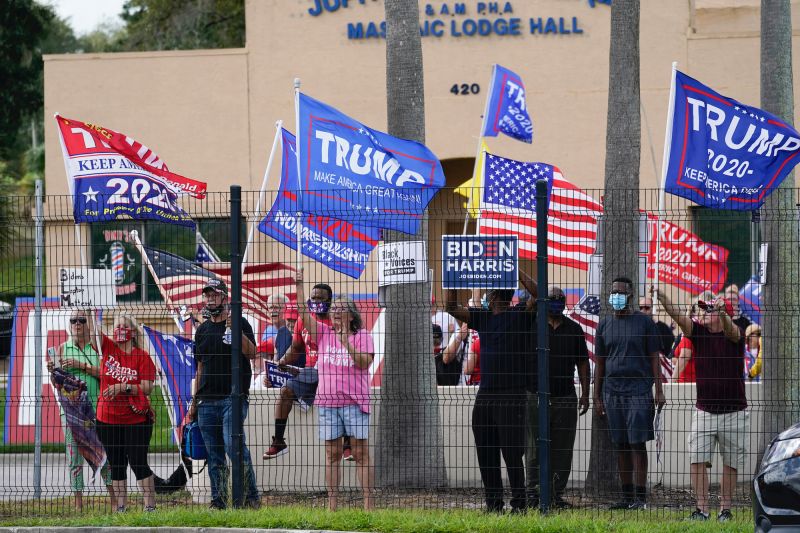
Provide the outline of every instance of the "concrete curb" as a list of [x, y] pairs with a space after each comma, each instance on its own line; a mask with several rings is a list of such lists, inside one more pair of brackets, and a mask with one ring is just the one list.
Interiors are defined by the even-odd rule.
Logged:
[[364, 533], [362, 532], [350, 532], [326, 530], [290, 529], [264, 529], [207, 527], [172, 527], [168, 526], [160, 527], [110, 527], [102, 526], [68, 527], [49, 526], [47, 527], [0, 527], [0, 533], [240, 533], [244, 531], [255, 533]]

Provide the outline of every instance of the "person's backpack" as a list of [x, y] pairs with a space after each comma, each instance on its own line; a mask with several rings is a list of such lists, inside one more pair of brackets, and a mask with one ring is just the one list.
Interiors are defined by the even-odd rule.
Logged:
[[192, 460], [207, 460], [207, 452], [199, 426], [196, 422], [192, 422], [185, 425], [183, 431], [183, 440], [182, 445], [183, 453]]

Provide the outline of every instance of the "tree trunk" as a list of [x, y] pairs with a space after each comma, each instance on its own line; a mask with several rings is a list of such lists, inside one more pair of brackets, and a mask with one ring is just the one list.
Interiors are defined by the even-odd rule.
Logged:
[[[763, 416], [764, 428], [761, 434], [760, 451], [764, 448], [775, 435], [800, 418], [800, 359], [797, 354], [797, 335], [800, 330], [800, 294], [797, 290], [797, 281], [800, 277], [800, 264], [797, 260], [797, 249], [800, 239], [798, 227], [794, 173], [791, 173], [776, 191], [767, 198], [763, 211], [764, 242], [768, 243], [767, 283], [762, 292], [764, 305], [763, 360], [764, 411], [754, 409], [751, 425], [757, 430], [756, 421]], [[790, 0], [761, 0], [761, 108], [793, 124], [792, 33]]]
[[[624, 275], [634, 281], [634, 305], [639, 302], [635, 291], [638, 287], [639, 201], [639, 179], [641, 142], [640, 101], [639, 30], [640, 7], [639, 0], [613, 0], [611, 12], [608, 109], [604, 191], [603, 271], [601, 320], [608, 312], [607, 301], [612, 279]], [[606, 420], [599, 419], [593, 412], [590, 462], [586, 485], [587, 493], [596, 496], [608, 496], [618, 491], [620, 487], [615, 455], [611, 443]]]
[[[430, 282], [387, 286], [385, 292], [385, 352], [380, 403], [381, 407], [376, 446], [376, 478], [378, 486], [409, 488], [438, 488], [447, 484], [440, 424], [430, 319]], [[424, 95], [422, 50], [419, 29], [419, 9], [417, 0], [385, 0], [386, 25], [387, 91], [388, 127], [390, 135], [424, 142]], [[416, 236], [393, 231], [384, 231], [384, 242], [419, 240], [428, 241], [428, 221], [426, 215]]]

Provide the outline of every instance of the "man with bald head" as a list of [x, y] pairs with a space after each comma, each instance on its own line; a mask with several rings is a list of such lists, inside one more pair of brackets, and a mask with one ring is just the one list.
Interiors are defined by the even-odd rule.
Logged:
[[[587, 412], [589, 405], [590, 367], [584, 332], [580, 325], [564, 315], [566, 296], [561, 288], [552, 286], [548, 294], [548, 324], [550, 353], [549, 376], [550, 406], [549, 412], [551, 445], [550, 470], [552, 477], [551, 490], [554, 508], [566, 508], [572, 506], [562, 498], [570, 475], [579, 408], [581, 416]], [[537, 444], [539, 430], [537, 393], [528, 392], [528, 417], [526, 459], [526, 479], [529, 507], [539, 507], [539, 462]], [[576, 367], [580, 383], [581, 393], [580, 400], [576, 393], [574, 379]]]

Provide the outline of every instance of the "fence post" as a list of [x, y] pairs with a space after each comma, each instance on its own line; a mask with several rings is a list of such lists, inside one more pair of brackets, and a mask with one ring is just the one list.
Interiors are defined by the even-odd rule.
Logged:
[[537, 453], [539, 469], [540, 510], [543, 514], [549, 510], [551, 496], [550, 491], [552, 477], [550, 471], [549, 382], [549, 338], [547, 316], [548, 286], [548, 243], [547, 239], [548, 221], [547, 180], [541, 179], [536, 181], [537, 260], [537, 348], [538, 370], [538, 430]]
[[230, 213], [231, 217], [230, 250], [231, 284], [229, 288], [230, 294], [231, 336], [231, 431], [234, 456], [230, 458], [232, 463], [232, 490], [231, 494], [234, 508], [241, 508], [244, 502], [243, 431], [241, 376], [242, 370], [240, 366], [242, 350], [242, 264], [240, 236], [241, 232], [241, 187], [235, 185], [230, 187]]
[[43, 274], [44, 241], [43, 224], [43, 189], [41, 180], [35, 180], [35, 187], [35, 282], [35, 306], [34, 310], [35, 348], [35, 395], [34, 399], [35, 419], [34, 448], [34, 471], [33, 475], [34, 489], [34, 498], [38, 500], [41, 496], [42, 410], [42, 375], [43, 343], [42, 320]]

